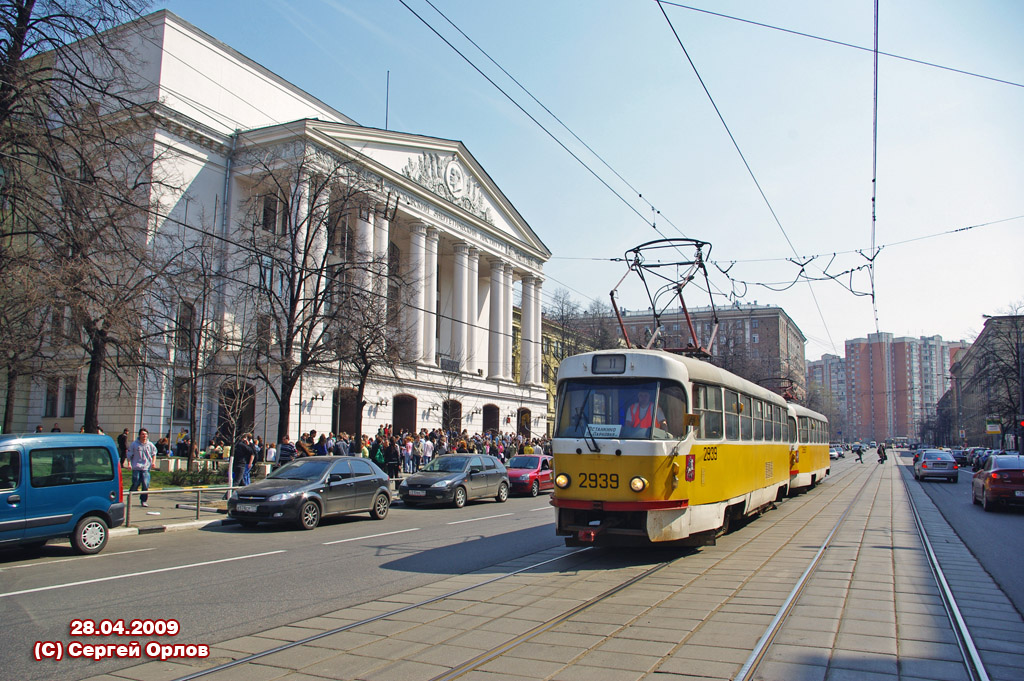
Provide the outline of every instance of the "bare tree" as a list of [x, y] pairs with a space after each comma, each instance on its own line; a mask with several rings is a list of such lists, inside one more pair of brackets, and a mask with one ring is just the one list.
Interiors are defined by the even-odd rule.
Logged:
[[387, 255], [376, 257], [367, 244], [357, 244], [351, 223], [358, 211], [371, 210], [376, 201], [376, 186], [355, 164], [311, 143], [301, 141], [268, 149], [248, 147], [241, 152], [239, 161], [253, 179], [243, 221], [248, 231], [245, 247], [238, 256], [247, 281], [239, 287], [240, 297], [254, 309], [255, 323], [249, 346], [259, 356], [253, 367], [256, 376], [268, 387], [278, 404], [278, 440], [287, 433], [291, 408], [291, 396], [301, 377], [311, 371], [333, 373], [339, 362], [351, 367], [357, 378], [357, 400], [361, 408], [367, 379], [382, 367], [394, 372], [407, 346], [403, 329], [403, 276], [399, 263], [391, 262]]
[[6, 391], [2, 425], [4, 433], [10, 433], [13, 426], [14, 406], [17, 384], [22, 376], [36, 374], [40, 366], [49, 355], [47, 351], [60, 344], [64, 335], [65, 323], [63, 314], [55, 314], [51, 309], [45, 287], [41, 285], [37, 269], [17, 260], [9, 258], [6, 265], [0, 268], [0, 367], [6, 375]]

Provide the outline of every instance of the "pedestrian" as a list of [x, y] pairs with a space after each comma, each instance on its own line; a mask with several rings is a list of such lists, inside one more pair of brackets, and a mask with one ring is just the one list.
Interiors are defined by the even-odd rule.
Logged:
[[129, 434], [129, 429], [125, 427], [123, 431], [117, 438], [117, 445], [120, 457], [121, 466], [124, 467], [126, 463]]
[[187, 427], [182, 427], [176, 436], [175, 443], [176, 456], [187, 456], [188, 446], [187, 442], [189, 438]]
[[863, 448], [859, 447], [857, 447], [856, 451], [857, 461], [861, 463], [863, 463]]
[[265, 460], [271, 466], [277, 463], [277, 451], [274, 442], [269, 442], [266, 449]]
[[43, 428], [41, 424], [36, 426], [35, 433], [43, 433]]
[[[132, 472], [132, 483], [129, 491], [134, 492], [140, 488], [144, 492], [148, 491], [151, 477], [150, 472], [155, 463], [155, 459], [157, 454], [155, 445], [148, 438], [148, 430], [143, 428], [138, 431], [138, 438], [128, 446], [128, 459]], [[141, 507], [148, 506], [148, 494], [140, 494]]]
[[289, 437], [287, 434], [282, 437], [280, 445], [278, 448], [278, 459], [280, 464], [286, 464], [293, 460], [296, 456], [296, 448], [291, 442]]
[[400, 478], [401, 454], [400, 448], [396, 438], [391, 437], [384, 451], [384, 460], [386, 464], [389, 478], [396, 479]]
[[315, 455], [320, 456], [325, 456], [331, 453], [328, 447], [327, 436], [322, 433], [313, 448], [313, 450]]
[[233, 448], [233, 476], [236, 485], [246, 486], [250, 484], [250, 472], [255, 459], [255, 451], [251, 444], [251, 435], [245, 432]]

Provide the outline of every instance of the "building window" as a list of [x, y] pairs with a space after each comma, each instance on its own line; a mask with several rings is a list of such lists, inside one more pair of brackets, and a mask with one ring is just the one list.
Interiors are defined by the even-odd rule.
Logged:
[[59, 387], [59, 379], [55, 378], [49, 378], [46, 382], [46, 387], [44, 400], [43, 415], [44, 418], [55, 418], [57, 413], [57, 407]]
[[190, 382], [188, 378], [175, 378], [174, 382], [173, 391], [172, 418], [176, 421], [183, 421], [189, 419], [189, 404]]
[[190, 303], [183, 301], [179, 302], [177, 313], [175, 341], [177, 349], [182, 350], [190, 348], [194, 337], [195, 327], [195, 307]]
[[73, 418], [75, 414], [77, 387], [77, 377], [72, 376], [65, 379], [61, 412], [61, 418]]
[[279, 212], [279, 200], [274, 195], [265, 195], [262, 200], [262, 218], [261, 225], [263, 230], [271, 234], [278, 234]]
[[751, 342], [755, 344], [759, 342], [759, 334], [755, 333], [751, 335]]
[[751, 327], [754, 328], [758, 328], [759, 324], [759, 320], [755, 319], [751, 319]]

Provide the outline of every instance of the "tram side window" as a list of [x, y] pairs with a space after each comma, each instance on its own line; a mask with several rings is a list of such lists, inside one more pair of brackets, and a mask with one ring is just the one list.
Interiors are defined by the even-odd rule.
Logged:
[[661, 425], [665, 425], [664, 429], [655, 424], [652, 434], [652, 439], [678, 439], [685, 434], [684, 422], [687, 411], [687, 402], [685, 392], [681, 386], [664, 384], [659, 393], [658, 403], [659, 413], [664, 414], [665, 420]]
[[[766, 420], [770, 419], [771, 423], [770, 424], [766, 422], [766, 438], [776, 442], [782, 440], [782, 432], [780, 418], [781, 411], [779, 405], [769, 405], [770, 413], [766, 416]], [[767, 438], [767, 429], [771, 427], [771, 436]]]
[[791, 443], [797, 443], [798, 441], [797, 423], [795, 418], [786, 416], [785, 432], [787, 437], [787, 441]]
[[740, 397], [737, 392], [729, 390], [724, 390], [725, 404], [725, 438], [731, 440], [738, 440], [740, 435]]
[[753, 413], [754, 425], [754, 440], [764, 440], [763, 409], [765, 405], [759, 400], [754, 400], [754, 409]]
[[798, 418], [798, 427], [799, 431], [798, 440], [801, 443], [807, 443], [810, 441], [808, 432], [809, 422], [808, 417], [802, 416]]
[[694, 384], [694, 409], [696, 414], [700, 416], [700, 425], [698, 437], [702, 439], [721, 439], [723, 430], [722, 397], [721, 389], [716, 386], [710, 386]]
[[751, 398], [745, 395], [741, 397], [741, 417], [740, 421], [741, 427], [741, 436], [743, 440], [748, 441], [753, 439], [753, 420], [754, 412]]

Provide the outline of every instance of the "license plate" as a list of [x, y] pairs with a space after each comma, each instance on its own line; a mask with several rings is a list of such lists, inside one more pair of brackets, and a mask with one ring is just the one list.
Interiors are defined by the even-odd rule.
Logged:
[[254, 504], [237, 504], [236, 508], [238, 512], [249, 513], [253, 513], [257, 512], [258, 505]]
[[1024, 490], [1016, 490], [1015, 492], [1015, 496], [1020, 497], [1024, 497]]
[[411, 490], [408, 492], [409, 496], [421, 497], [426, 496], [426, 492], [422, 490]]

